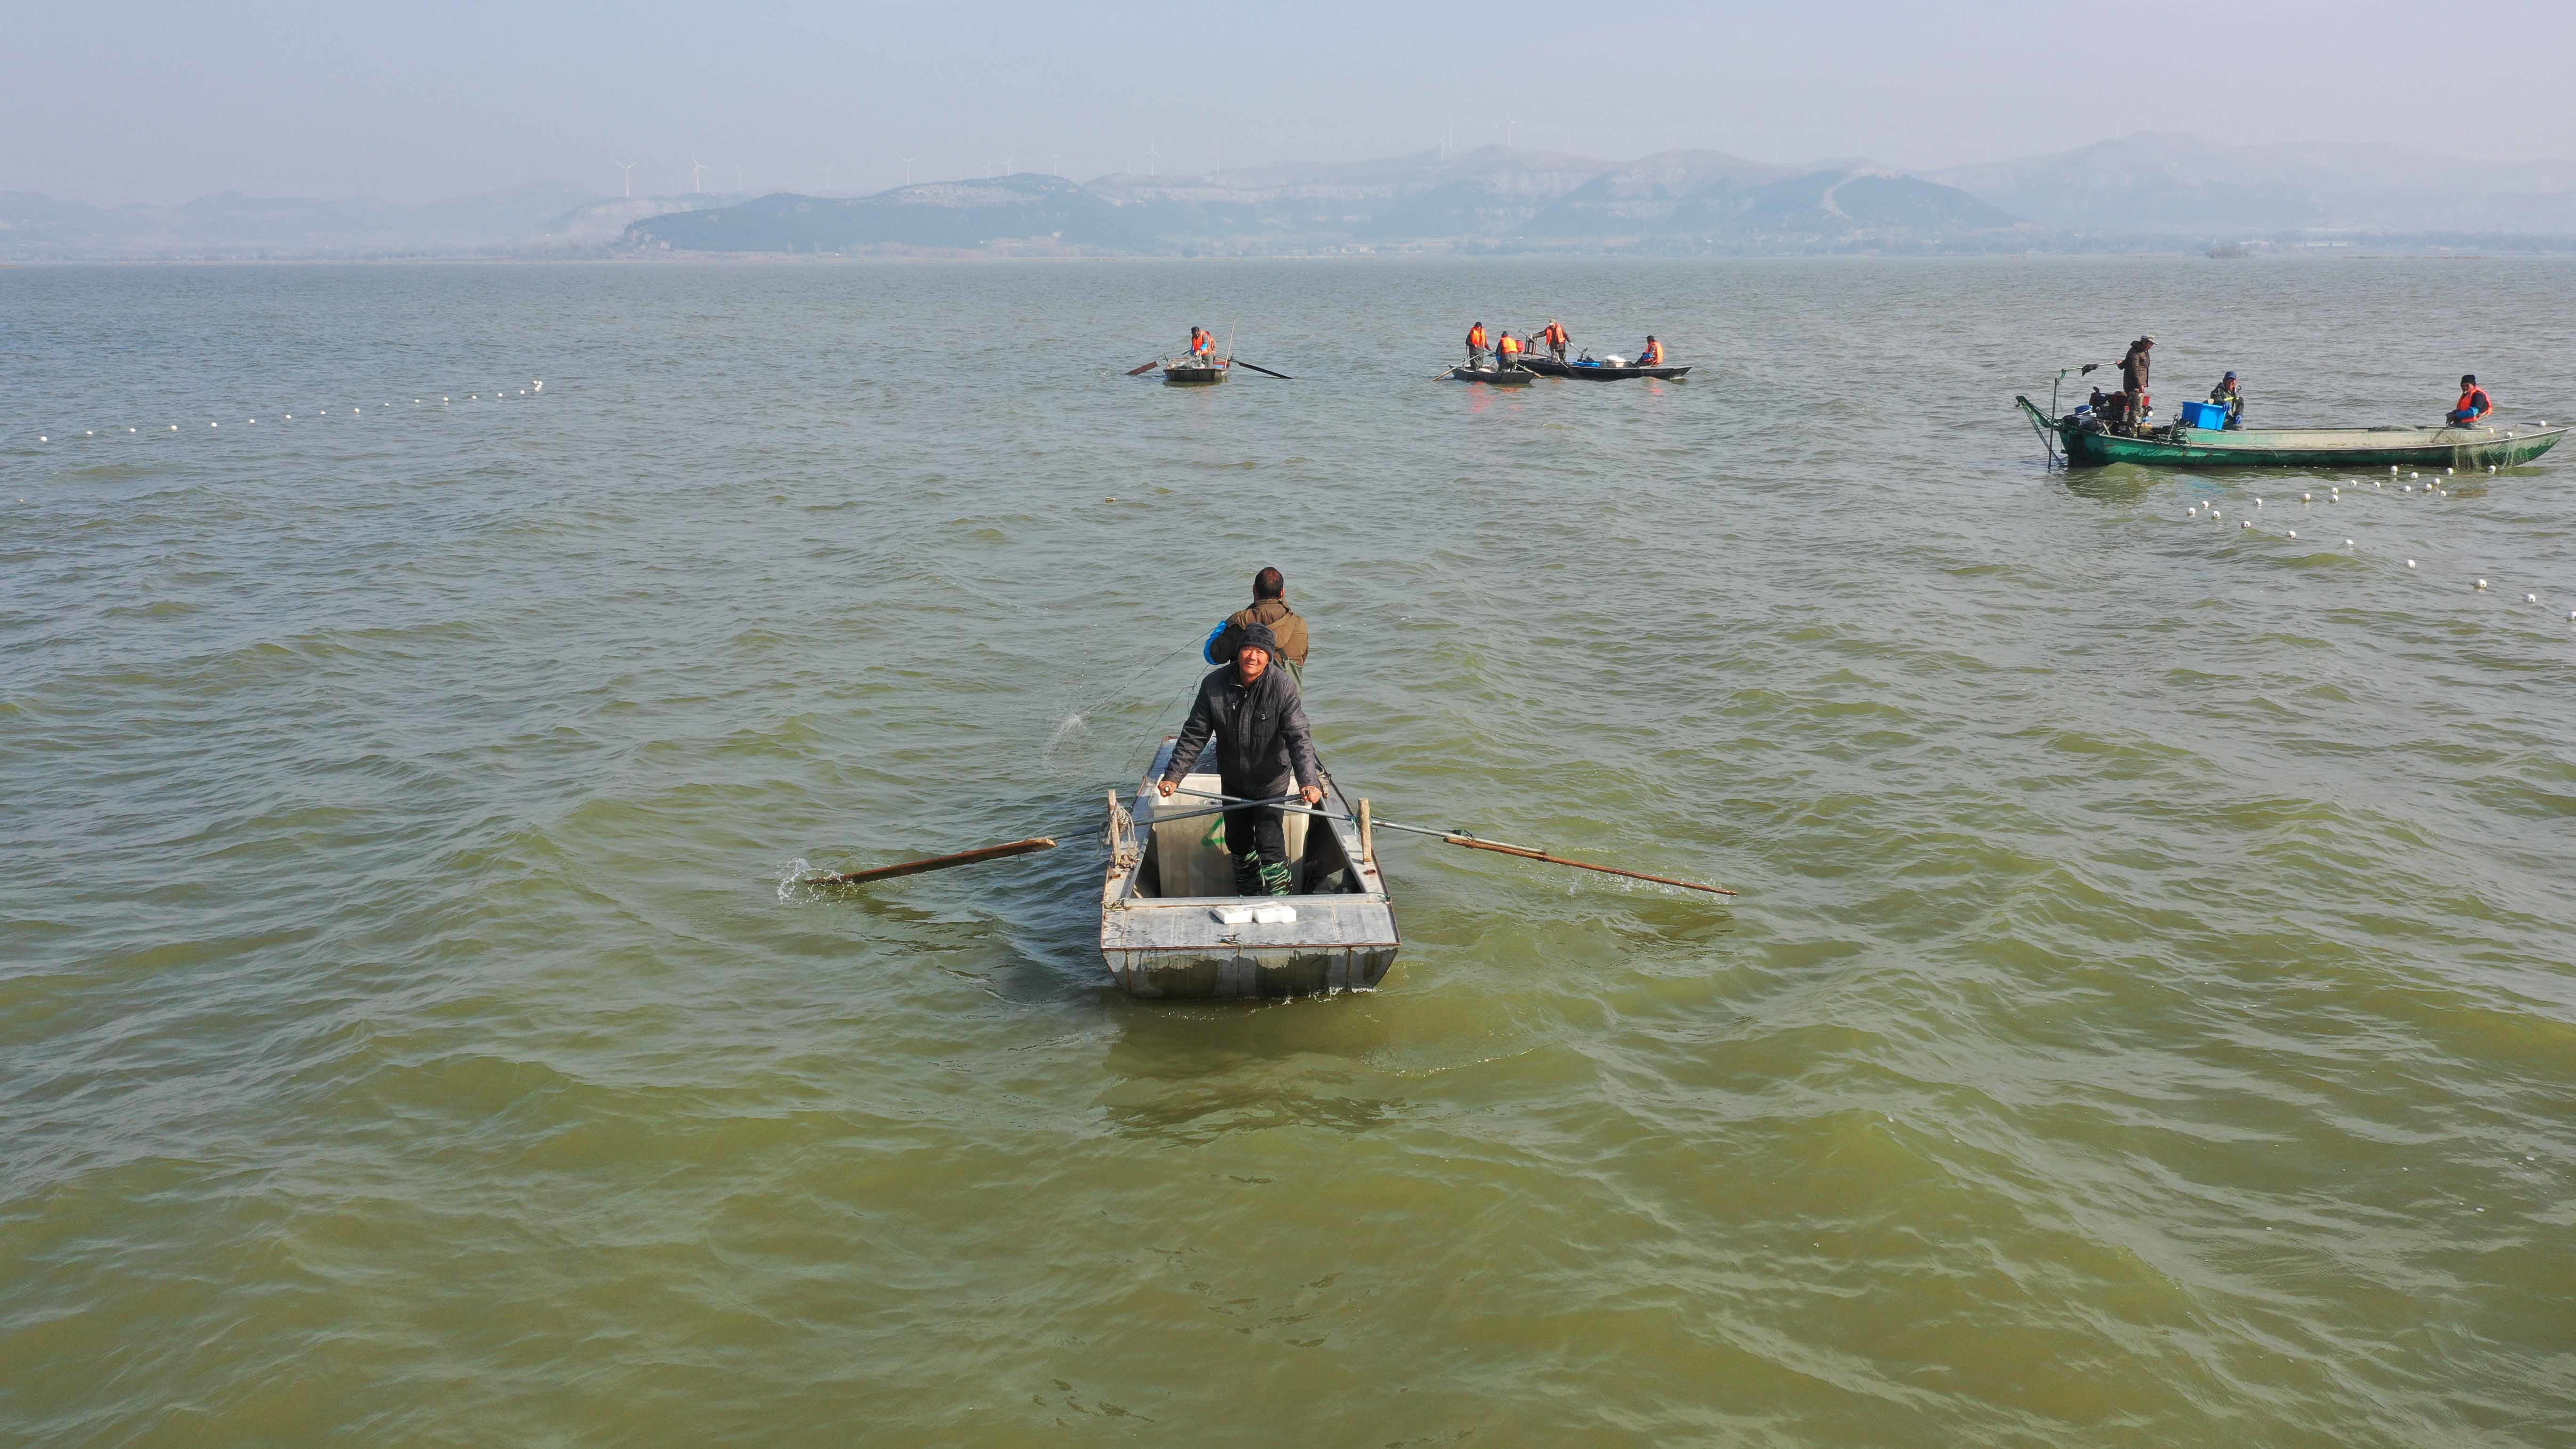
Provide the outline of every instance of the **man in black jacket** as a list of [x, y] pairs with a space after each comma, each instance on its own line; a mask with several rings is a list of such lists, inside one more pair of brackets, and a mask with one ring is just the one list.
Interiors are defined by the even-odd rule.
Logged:
[[[1322, 776], [1297, 687], [1287, 670], [1272, 667], [1281, 650], [1269, 626], [1254, 622], [1236, 630], [1236, 662], [1206, 675], [1159, 784], [1159, 793], [1168, 799], [1214, 739], [1223, 794], [1239, 798], [1268, 799], [1290, 794], [1291, 777], [1310, 808], [1323, 800]], [[1225, 811], [1225, 835], [1239, 895], [1287, 895], [1294, 875], [1286, 854], [1283, 812], [1275, 806]]]

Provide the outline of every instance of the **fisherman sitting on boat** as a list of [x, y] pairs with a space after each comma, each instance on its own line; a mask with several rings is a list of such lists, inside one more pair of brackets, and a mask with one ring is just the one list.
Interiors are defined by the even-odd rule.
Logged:
[[1276, 567], [1264, 567], [1253, 577], [1253, 604], [1227, 618], [1225, 630], [1207, 651], [1212, 658], [1232, 658], [1242, 630], [1255, 625], [1268, 626], [1279, 642], [1277, 661], [1285, 665], [1302, 690], [1303, 668], [1309, 656], [1310, 643], [1307, 623], [1284, 600], [1284, 577]]
[[2474, 425], [2492, 413], [2492, 401], [2486, 391], [2478, 385], [2476, 377], [2472, 374], [2460, 378], [2461, 395], [2454, 409], [2447, 417], [2448, 423], [2455, 426]]
[[1470, 367], [1479, 370], [1485, 368], [1488, 343], [1488, 334], [1483, 323], [1479, 321], [1471, 326], [1466, 338], [1466, 344]]
[[2240, 429], [2244, 404], [2236, 373], [2229, 370], [2218, 385], [2213, 388], [2207, 400], [2212, 404], [2226, 408], [2225, 430]]
[[1654, 335], [1649, 334], [1633, 365], [1642, 368], [1663, 366], [1665, 355], [1663, 346]]
[[1213, 364], [1216, 345], [1213, 333], [1194, 325], [1191, 330], [1191, 339], [1189, 353], [1191, 360], [1202, 365]]
[[[1296, 683], [1287, 671], [1271, 667], [1282, 647], [1270, 627], [1254, 622], [1237, 632], [1235, 662], [1206, 674], [1158, 785], [1159, 795], [1169, 799], [1214, 739], [1222, 793], [1242, 799], [1273, 799], [1291, 794], [1292, 779], [1309, 807], [1321, 803], [1323, 778]], [[1283, 812], [1276, 806], [1226, 810], [1224, 832], [1238, 895], [1289, 895], [1295, 876], [1286, 852]]]

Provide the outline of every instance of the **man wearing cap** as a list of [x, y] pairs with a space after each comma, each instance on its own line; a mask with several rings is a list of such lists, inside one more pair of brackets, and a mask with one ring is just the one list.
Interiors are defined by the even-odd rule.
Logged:
[[[1233, 662], [1206, 675], [1158, 785], [1159, 795], [1169, 798], [1213, 741], [1223, 794], [1241, 799], [1273, 799], [1296, 793], [1310, 807], [1321, 803], [1323, 778], [1297, 687], [1287, 670], [1273, 667], [1281, 646], [1268, 625], [1254, 623], [1232, 630], [1236, 652]], [[1293, 889], [1294, 872], [1286, 853], [1283, 812], [1276, 805], [1226, 810], [1224, 833], [1239, 896], [1285, 896]]]
[[2212, 389], [2208, 402], [2226, 408], [2225, 428], [2230, 431], [2240, 428], [2244, 404], [2236, 372], [2228, 371], [2219, 385]]
[[2470, 374], [2460, 378], [2461, 396], [2446, 420], [2453, 426], [2475, 425], [2492, 413], [2492, 401], [2486, 391], [2478, 385], [2476, 375]]

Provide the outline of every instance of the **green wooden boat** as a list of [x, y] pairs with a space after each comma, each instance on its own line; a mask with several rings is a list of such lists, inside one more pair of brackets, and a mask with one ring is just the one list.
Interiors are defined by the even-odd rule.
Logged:
[[2053, 421], [2025, 395], [2015, 399], [2042, 435], [2057, 441], [2069, 466], [2097, 466], [2115, 463], [2185, 469], [2260, 467], [2351, 470], [2399, 467], [2416, 469], [2505, 467], [2528, 463], [2549, 450], [2568, 428], [2524, 425], [2476, 426], [2209, 430], [2176, 425], [2141, 436], [2115, 435], [2071, 416]]

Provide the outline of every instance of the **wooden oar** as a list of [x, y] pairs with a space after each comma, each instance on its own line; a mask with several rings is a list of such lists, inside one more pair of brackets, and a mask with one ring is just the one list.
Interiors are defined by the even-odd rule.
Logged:
[[1051, 849], [1058, 843], [1052, 838], [1038, 837], [893, 865], [825, 876], [804, 878], [799, 884], [811, 886], [855, 884], [921, 873]]
[[1453, 376], [1458, 369], [1454, 366], [1434, 376], [1427, 380], [1444, 380]]
[[1462, 833], [1427, 831], [1378, 819], [1375, 824], [1397, 829], [1437, 835], [1448, 843], [1469, 848], [1497, 852], [1535, 860], [1715, 894], [1733, 896], [1736, 892], [1730, 889], [1576, 860], [1551, 853], [1505, 843], [1485, 840]]
[[1232, 364], [1246, 367], [1250, 370], [1284, 380], [1295, 380], [1288, 375], [1281, 373], [1238, 359], [1228, 359]]
[[[1460, 830], [1417, 827], [1374, 817], [1373, 826], [1435, 837], [1449, 844], [1498, 853], [1720, 895], [1733, 896], [1739, 893], [1730, 889], [1573, 859], [1533, 848], [1486, 840]], [[1294, 805], [1277, 806], [1285, 812], [1332, 818], [1330, 812]], [[1203, 798], [1238, 800], [1228, 796], [1207, 796], [1202, 792], [1188, 792]], [[1252, 805], [1266, 802], [1237, 801], [1237, 805]]]
[[1125, 375], [1130, 377], [1138, 375], [1162, 365], [1163, 359], [1157, 359], [1145, 363], [1129, 371]]

